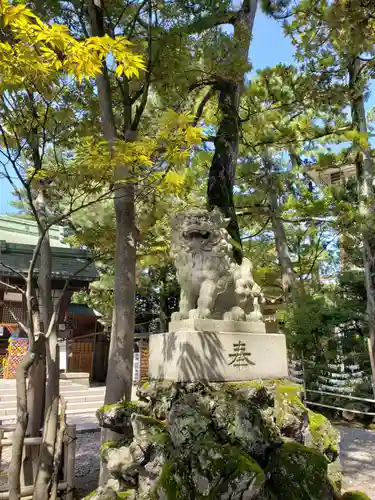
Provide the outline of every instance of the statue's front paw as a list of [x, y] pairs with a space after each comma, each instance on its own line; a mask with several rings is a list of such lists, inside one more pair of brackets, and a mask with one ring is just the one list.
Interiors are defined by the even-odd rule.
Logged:
[[261, 312], [259, 311], [254, 311], [250, 313], [246, 316], [247, 321], [252, 321], [250, 322], [259, 321], [263, 321], [263, 316]]
[[229, 321], [243, 321], [247, 318], [246, 317], [244, 310], [240, 307], [236, 306], [231, 309], [231, 310], [223, 314], [223, 319]]
[[199, 309], [199, 318], [204, 319], [208, 318], [210, 315], [210, 310], [208, 309]]
[[210, 310], [208, 309], [204, 309], [199, 308], [189, 311], [189, 318], [192, 319], [204, 319], [208, 318], [210, 314]]
[[189, 319], [198, 319], [199, 315], [199, 313], [198, 309], [193, 309], [189, 311]]
[[179, 311], [178, 311], [171, 314], [171, 321], [180, 321], [186, 319], [188, 319], [188, 315]]

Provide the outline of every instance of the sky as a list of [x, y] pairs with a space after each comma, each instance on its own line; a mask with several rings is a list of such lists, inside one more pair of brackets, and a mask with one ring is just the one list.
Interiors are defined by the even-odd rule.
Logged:
[[[258, 10], [254, 26], [253, 38], [250, 49], [249, 57], [253, 66], [253, 71], [280, 63], [293, 64], [294, 60], [294, 49], [288, 38], [284, 36], [282, 26], [274, 20], [267, 17]], [[12, 199], [11, 190], [7, 181], [0, 178], [0, 214], [9, 213], [15, 210], [7, 204]], [[372, 95], [367, 103], [367, 110], [375, 105], [375, 83], [372, 86]]]

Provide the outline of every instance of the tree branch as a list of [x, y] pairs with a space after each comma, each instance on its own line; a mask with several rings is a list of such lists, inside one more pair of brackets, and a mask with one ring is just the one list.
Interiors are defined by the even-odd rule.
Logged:
[[242, 240], [248, 240], [253, 238], [258, 235], [262, 232], [263, 232], [265, 228], [266, 228], [269, 223], [271, 219], [271, 217], [268, 217], [265, 223], [265, 224], [262, 225], [261, 229], [257, 231], [257, 232], [253, 234], [248, 236], [242, 237]]
[[[131, 40], [132, 37], [134, 32], [135, 27], [137, 22], [147, 29], [149, 29], [149, 26], [147, 26], [147, 23], [143, 24], [140, 17], [141, 12], [144, 7], [149, 1], [150, 0], [144, 0], [139, 6], [131, 22], [128, 26], [129, 26], [129, 30], [127, 33], [127, 29], [125, 32], [128, 39]], [[123, 15], [122, 13], [121, 16]]]
[[2, 301], [0, 301], [0, 302], [3, 306], [10, 314], [14, 320], [20, 327], [28, 336], [30, 339], [31, 333], [31, 331], [19, 320], [8, 305]]
[[86, 264], [66, 279], [65, 283], [60, 296], [55, 305], [51, 319], [49, 323], [47, 332], [45, 336], [48, 339], [52, 333], [55, 325], [56, 319], [58, 316], [61, 304], [70, 282], [74, 277], [78, 275], [83, 271], [91, 264], [94, 262], [95, 258], [95, 257], [87, 261]]
[[213, 95], [215, 94], [216, 90], [212, 86], [205, 95], [199, 105], [193, 122], [192, 125], [195, 126], [197, 125], [199, 120], [201, 117], [204, 110], [205, 106]]
[[154, 63], [158, 56], [158, 52], [155, 56], [153, 61], [152, 56], [152, 35], [151, 31], [152, 15], [152, 4], [151, 0], [148, 0], [148, 14], [149, 18], [148, 35], [147, 33], [148, 41], [148, 62], [145, 77], [145, 83], [143, 89], [142, 96], [140, 104], [136, 107], [135, 114], [134, 118], [131, 125], [131, 129], [135, 131], [137, 130], [143, 113], [147, 103], [150, 83], [151, 77], [151, 73], [152, 67]]
[[5, 282], [1, 280], [0, 281], [0, 285], [2, 285], [12, 290], [15, 290], [23, 294], [24, 295], [26, 294], [24, 290], [16, 285], [12, 285]]
[[20, 272], [16, 270], [12, 267], [3, 263], [4, 262], [0, 261], [0, 265], [7, 269], [11, 271], [18, 276], [22, 278], [22, 280], [26, 281], [26, 279], [25, 275]]
[[227, 24], [235, 24], [237, 18], [239, 14], [239, 11], [229, 11], [222, 13], [214, 13], [209, 16], [205, 16], [191, 23], [180, 26], [175, 27], [170, 30], [170, 34], [198, 34], [209, 29], [222, 25]]

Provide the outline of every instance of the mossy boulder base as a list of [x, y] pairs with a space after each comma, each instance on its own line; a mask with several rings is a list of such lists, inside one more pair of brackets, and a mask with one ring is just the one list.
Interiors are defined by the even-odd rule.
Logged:
[[306, 409], [298, 397], [298, 386], [280, 382], [238, 384], [166, 383], [145, 384], [138, 389], [139, 403], [122, 403], [100, 409], [98, 413], [100, 425], [125, 432], [123, 441], [101, 445], [101, 457], [106, 463], [110, 478], [107, 486], [90, 494], [93, 500], [115, 499], [184, 500], [202, 499], [221, 500], [340, 500], [340, 477], [338, 457], [339, 435], [325, 418]]

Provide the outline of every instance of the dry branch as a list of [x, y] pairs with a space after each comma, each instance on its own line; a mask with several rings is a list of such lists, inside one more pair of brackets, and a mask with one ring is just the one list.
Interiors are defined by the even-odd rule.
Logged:
[[[60, 409], [60, 425], [56, 445], [54, 459], [54, 468], [51, 480], [52, 485], [51, 488], [50, 500], [57, 500], [59, 474], [62, 461], [62, 455], [64, 436], [66, 429], [66, 409], [67, 403], [61, 395], [60, 397], [61, 406]], [[67, 458], [65, 456], [65, 461]]]

